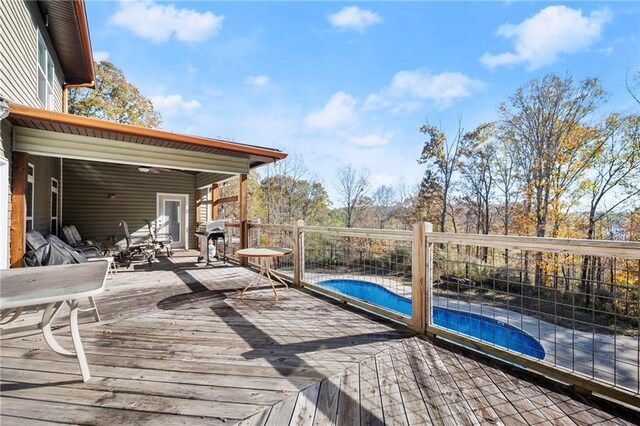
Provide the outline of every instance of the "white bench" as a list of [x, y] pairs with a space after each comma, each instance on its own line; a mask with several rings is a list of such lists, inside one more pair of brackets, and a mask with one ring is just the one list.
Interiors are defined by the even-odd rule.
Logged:
[[[2, 323], [0, 330], [0, 334], [5, 335], [37, 329], [41, 329], [46, 342], [53, 351], [64, 356], [77, 357], [84, 383], [90, 379], [90, 374], [80, 337], [78, 325], [78, 299], [90, 298], [104, 291], [109, 265], [109, 261], [96, 261], [87, 263], [64, 265], [0, 270], [0, 308], [3, 320], [11, 316], [8, 320]], [[55, 339], [51, 330], [51, 323], [65, 302], [70, 306], [70, 331], [75, 352], [66, 351]], [[5, 327], [18, 318], [25, 308], [46, 304], [41, 323], [18, 327]]]

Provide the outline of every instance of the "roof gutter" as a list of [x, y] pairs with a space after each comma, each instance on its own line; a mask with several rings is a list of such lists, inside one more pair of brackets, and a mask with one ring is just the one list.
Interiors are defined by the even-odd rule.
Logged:
[[65, 84], [64, 88], [73, 87], [78, 87], [95, 88], [95, 73], [93, 56], [86, 9], [84, 0], [74, 0], [73, 5], [80, 35], [85, 63], [88, 72], [89, 82], [78, 84]]

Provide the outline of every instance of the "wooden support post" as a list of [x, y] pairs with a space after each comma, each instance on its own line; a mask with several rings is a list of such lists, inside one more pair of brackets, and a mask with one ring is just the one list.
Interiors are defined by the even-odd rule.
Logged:
[[12, 189], [11, 201], [12, 205], [11, 212], [10, 237], [10, 261], [11, 267], [22, 267], [25, 250], [25, 237], [26, 225], [25, 221], [26, 215], [26, 191], [28, 168], [28, 154], [21, 152], [13, 152], [12, 177]]
[[[247, 174], [239, 174], [239, 202], [240, 240], [240, 249], [248, 248], [249, 235], [248, 222], [248, 183]], [[240, 262], [241, 266], [248, 266], [248, 259], [245, 257], [241, 257]]]
[[431, 316], [430, 307], [431, 266], [430, 263], [432, 259], [429, 254], [431, 252], [428, 248], [426, 233], [432, 231], [432, 225], [427, 222], [419, 222], [414, 225], [412, 249], [412, 317], [411, 328], [418, 332], [423, 333], [425, 332]]
[[297, 220], [294, 226], [294, 250], [293, 254], [294, 258], [294, 277], [293, 281], [294, 285], [300, 285], [301, 280], [304, 274], [304, 233], [299, 229], [305, 225], [304, 220]]
[[218, 208], [217, 201], [220, 197], [220, 188], [219, 184], [212, 184], [210, 198], [211, 200], [210, 219], [212, 221], [218, 220]]

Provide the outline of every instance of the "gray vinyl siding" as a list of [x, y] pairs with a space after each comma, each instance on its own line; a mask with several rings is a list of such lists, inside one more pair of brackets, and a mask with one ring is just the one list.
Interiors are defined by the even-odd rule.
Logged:
[[[63, 178], [64, 184], [63, 225], [74, 224], [83, 237], [90, 237], [101, 241], [114, 243], [122, 242], [124, 235], [118, 224], [121, 219], [126, 220], [134, 237], [147, 235], [148, 231], [144, 219], [156, 220], [156, 193], [188, 194], [189, 198], [189, 248], [195, 248], [195, 239], [194, 234], [196, 217], [195, 200], [195, 175], [175, 171], [161, 172], [157, 174], [138, 172], [135, 166], [111, 164], [65, 159], [63, 164], [64, 174]], [[110, 198], [112, 193], [115, 197]]]
[[54, 101], [53, 110], [62, 112], [62, 91], [64, 76], [36, 3], [29, 1], [8, 0], [10, 1], [0, 1], [0, 39], [0, 96], [6, 97], [17, 103], [39, 108], [43, 107], [38, 98], [37, 89], [38, 28], [40, 28], [48, 50], [55, 64], [55, 75], [53, 91]]
[[29, 163], [33, 164], [35, 168], [34, 197], [34, 229], [44, 235], [52, 233], [50, 229], [51, 209], [51, 178], [57, 179], [60, 185], [60, 159], [56, 158], [35, 156], [29, 156]]

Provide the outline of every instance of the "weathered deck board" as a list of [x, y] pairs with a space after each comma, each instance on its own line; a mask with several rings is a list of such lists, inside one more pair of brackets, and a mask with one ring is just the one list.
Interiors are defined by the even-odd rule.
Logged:
[[340, 395], [338, 402], [338, 409], [337, 424], [348, 426], [349, 425], [361, 425], [360, 408], [360, 392], [359, 369], [359, 364], [345, 370], [345, 373], [341, 381]]
[[338, 400], [343, 374], [339, 373], [321, 382], [320, 392], [318, 396], [317, 408], [314, 419], [314, 425], [319, 426], [330, 424], [336, 424], [338, 411]]
[[384, 419], [378, 374], [376, 367], [376, 361], [374, 357], [370, 357], [360, 361], [359, 365], [360, 383], [360, 401], [361, 423], [368, 425], [384, 425]]
[[424, 400], [427, 405], [429, 414], [434, 424], [454, 424], [455, 420], [449, 406], [448, 402], [441, 393], [437, 382], [433, 376], [430, 367], [426, 362], [420, 350], [418, 343], [414, 340], [408, 340], [402, 343], [408, 356], [410, 366], [414, 372], [419, 388], [423, 394]]
[[402, 345], [395, 345], [390, 351], [392, 362], [397, 375], [402, 397], [404, 407], [407, 418], [410, 425], [422, 424], [424, 425], [432, 423], [425, 403], [416, 381], [414, 373], [409, 364], [409, 361]]
[[[405, 329], [299, 290], [280, 291], [280, 300], [275, 303], [270, 288], [264, 287], [247, 294], [243, 300], [238, 299], [239, 291], [255, 274], [239, 267], [205, 268], [194, 264], [192, 253], [179, 253], [172, 259], [163, 259], [160, 264], [123, 271], [108, 281], [106, 293], [97, 299], [103, 322], [94, 324], [88, 314], [81, 317], [81, 333], [93, 378], [82, 384], [76, 360], [58, 356], [48, 349], [38, 334], [14, 335], [0, 341], [0, 423], [5, 424], [39, 424], [45, 422], [107, 424], [240, 424], [248, 426], [282, 425], [377, 424], [546, 424], [573, 425], [590, 423], [633, 424], [629, 412], [583, 398], [553, 384], [524, 378], [484, 357], [447, 345], [418, 339]], [[55, 332], [63, 346], [71, 347], [66, 325], [59, 318], [60, 329]], [[40, 316], [29, 313], [27, 320], [38, 321]]]
[[294, 411], [293, 409], [291, 424], [302, 426], [311, 426], [313, 423], [316, 410], [320, 386], [320, 382], [305, 389], [299, 393], [296, 401]]
[[297, 398], [298, 397], [294, 396], [286, 399], [273, 406], [270, 412], [269, 416], [265, 425], [268, 426], [276, 426], [287, 425], [290, 423]]
[[389, 351], [383, 351], [375, 356], [376, 365], [378, 373], [381, 397], [385, 423], [397, 425], [408, 425], [408, 422], [400, 393], [400, 389]]

